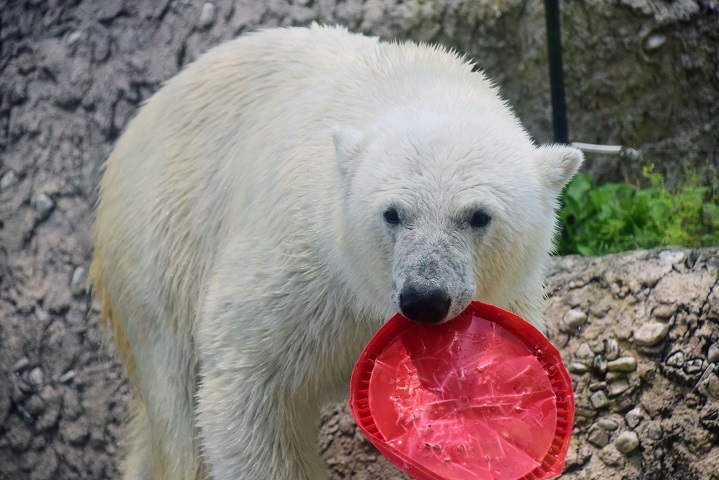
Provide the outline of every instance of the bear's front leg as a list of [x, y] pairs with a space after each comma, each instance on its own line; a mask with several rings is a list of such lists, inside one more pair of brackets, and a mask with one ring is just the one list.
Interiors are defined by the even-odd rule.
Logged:
[[318, 480], [327, 478], [327, 473], [318, 452], [317, 440], [319, 417], [319, 409], [308, 402], [310, 398], [299, 398], [286, 391], [271, 375], [264, 378], [247, 378], [225, 371], [212, 370], [203, 372], [199, 391], [198, 416], [203, 457], [210, 467], [211, 477], [216, 480]]
[[318, 365], [318, 350], [307, 335], [307, 322], [314, 320], [286, 314], [290, 308], [269, 311], [265, 302], [267, 296], [253, 290], [257, 284], [239, 282], [236, 274], [233, 281], [252, 286], [241, 290], [230, 287], [230, 282], [221, 280], [210, 287], [202, 316], [196, 329], [196, 347], [200, 367], [197, 398], [197, 417], [202, 455], [214, 480], [323, 480], [327, 478], [326, 468], [319, 455], [318, 436], [321, 407], [328, 389], [335, 388], [318, 379], [327, 371], [326, 365]]

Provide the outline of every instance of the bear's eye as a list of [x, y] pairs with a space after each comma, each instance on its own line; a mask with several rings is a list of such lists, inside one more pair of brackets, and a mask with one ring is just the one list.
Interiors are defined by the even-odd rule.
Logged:
[[487, 226], [491, 221], [491, 216], [482, 210], [477, 210], [479, 211], [474, 212], [471, 217], [470, 222], [471, 227], [476, 228], [483, 228]]
[[398, 225], [400, 222], [399, 214], [395, 208], [389, 208], [384, 212], [383, 216], [386, 222], [391, 225]]

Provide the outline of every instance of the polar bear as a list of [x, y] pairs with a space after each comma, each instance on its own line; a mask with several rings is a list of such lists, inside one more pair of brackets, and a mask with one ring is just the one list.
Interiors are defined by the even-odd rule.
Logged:
[[321, 405], [347, 395], [350, 371], [364, 345], [383, 322], [398, 311], [415, 321], [435, 323], [452, 320], [473, 298], [511, 309], [542, 329], [543, 273], [553, 241], [558, 194], [583, 161], [580, 151], [566, 146], [536, 146], [488, 79], [463, 58], [442, 48], [410, 43], [385, 43], [338, 28], [313, 27], [273, 29], [247, 35], [211, 50], [163, 86], [129, 124], [106, 163], [99, 191], [91, 280], [107, 323], [112, 327], [128, 376], [135, 386], [129, 454], [124, 467], [127, 479], [180, 479], [315, 480], [327, 477], [316, 443]]

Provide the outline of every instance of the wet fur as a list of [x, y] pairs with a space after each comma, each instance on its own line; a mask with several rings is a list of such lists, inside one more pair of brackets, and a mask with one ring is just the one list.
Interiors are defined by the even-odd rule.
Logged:
[[[489, 81], [468, 62], [440, 48], [410, 44], [386, 44], [338, 29], [314, 26], [310, 29], [276, 29], [249, 35], [213, 49], [166, 84], [142, 108], [121, 137], [106, 164], [100, 188], [91, 281], [135, 391], [129, 453], [125, 466], [125, 479], [181, 479], [316, 480], [326, 475], [316, 444], [320, 405], [346, 396], [351, 366], [374, 331], [397, 310], [396, 296], [405, 281], [438, 282], [453, 293], [453, 316], [473, 297], [514, 310], [541, 328], [542, 278], [552, 241], [557, 194], [582, 161], [578, 151], [561, 146], [536, 148]], [[492, 225], [482, 232], [466, 228], [466, 214], [478, 204], [493, 211]], [[399, 230], [388, 229], [381, 216], [389, 201], [402, 206], [410, 222]]]

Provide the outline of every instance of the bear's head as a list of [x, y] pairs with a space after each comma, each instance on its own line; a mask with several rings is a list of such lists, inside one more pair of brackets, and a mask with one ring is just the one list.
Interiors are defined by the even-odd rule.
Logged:
[[559, 193], [582, 163], [581, 151], [565, 146], [536, 147], [512, 114], [483, 115], [453, 107], [452, 112], [404, 111], [378, 119], [371, 125], [362, 127], [346, 126], [335, 127], [332, 131], [341, 181], [345, 229], [344, 248], [359, 278], [381, 302], [391, 301], [393, 308], [409, 318], [420, 322], [439, 323], [456, 316], [474, 299], [506, 307], [526, 303], [538, 290], [540, 299], [545, 264], [553, 247]]

